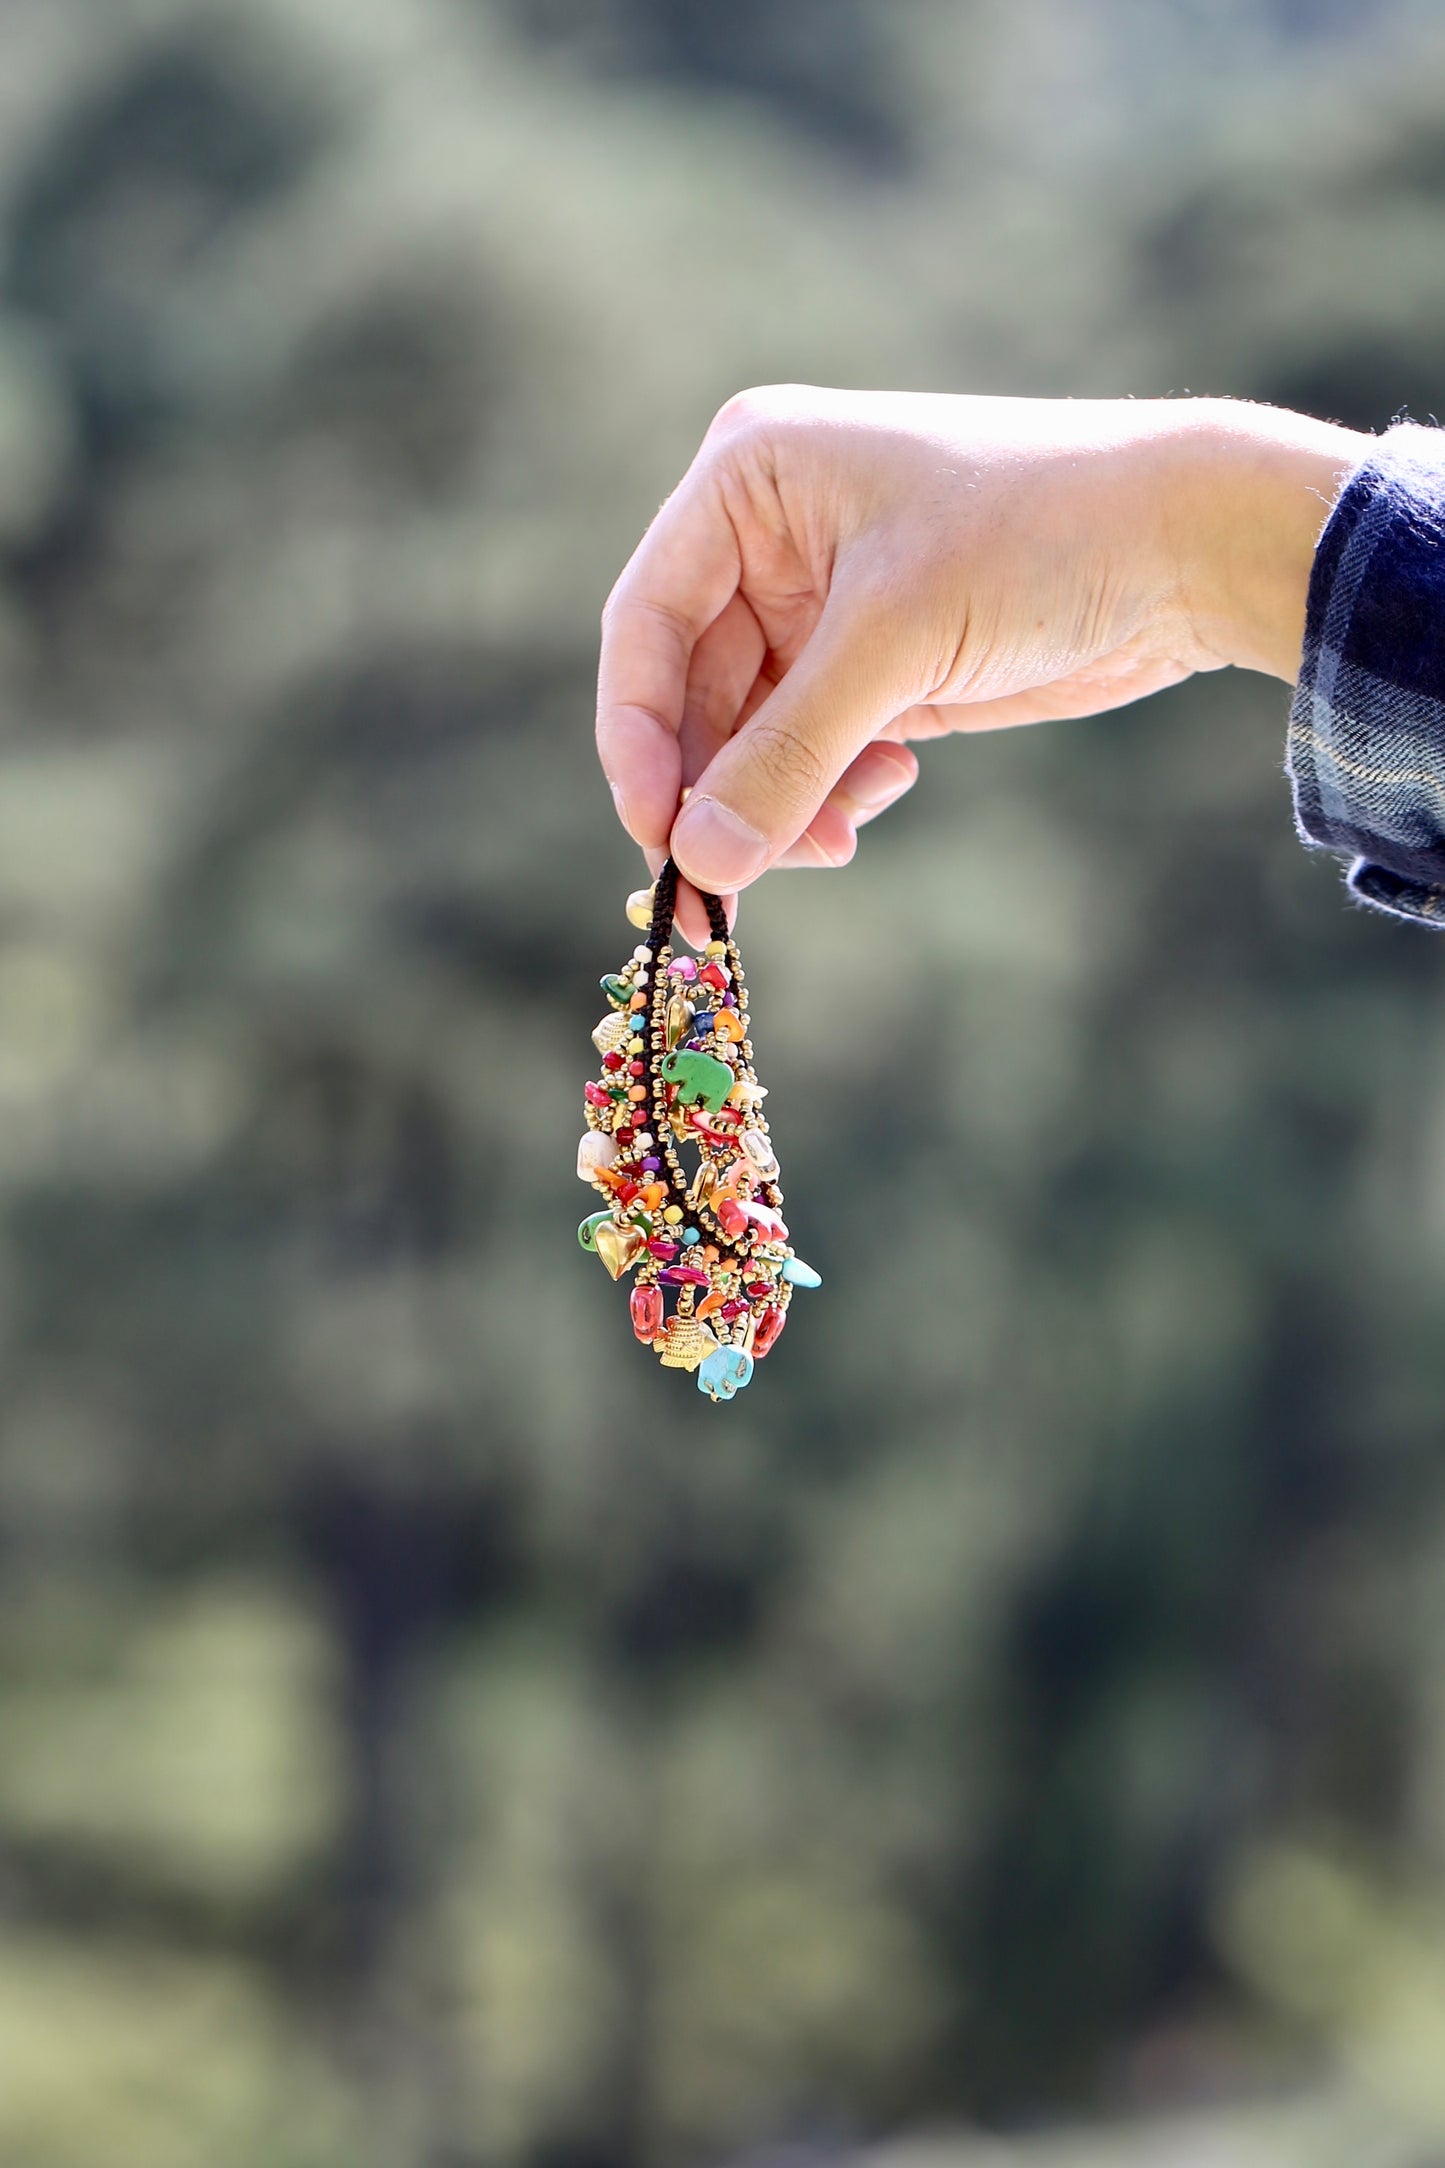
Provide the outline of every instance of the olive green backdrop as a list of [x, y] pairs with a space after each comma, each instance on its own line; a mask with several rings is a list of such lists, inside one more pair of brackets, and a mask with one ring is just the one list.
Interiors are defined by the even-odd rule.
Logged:
[[839, 875], [773, 877], [745, 900], [742, 931], [795, 1238], [826, 1276], [743, 1401], [717, 1410], [632, 1345], [623, 1296], [577, 1248], [573, 1154], [599, 976], [632, 945], [620, 902], [639, 876], [589, 745], [597, 614], [615, 573], [728, 393], [770, 379], [1032, 393], [1252, 394], [1374, 427], [1437, 404], [1445, 336], [1445, 39], [1430, 7], [1090, 0], [591, 0], [7, 0], [0, 115], [0, 2160], [32, 2168], [650, 2168], [885, 2158], [931, 2168], [1195, 2162], [1249, 2168], [1429, 2168], [1445, 2147], [1444, 947], [1356, 912], [1294, 841], [1282, 774], [1284, 687], [1228, 674], [1100, 721], [927, 748], [922, 783]]

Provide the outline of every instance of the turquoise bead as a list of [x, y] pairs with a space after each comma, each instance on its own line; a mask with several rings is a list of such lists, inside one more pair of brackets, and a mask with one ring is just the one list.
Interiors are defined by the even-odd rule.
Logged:
[[822, 1285], [821, 1275], [810, 1265], [797, 1257], [789, 1257], [782, 1266], [782, 1278], [797, 1287], [808, 1289], [816, 1289]]
[[753, 1357], [740, 1347], [725, 1345], [713, 1350], [699, 1366], [697, 1373], [698, 1390], [715, 1402], [730, 1400], [748, 1384], [753, 1372]]
[[698, 1244], [701, 1239], [699, 1230], [691, 1226], [683, 1228], [682, 1239], [684, 1245], [690, 1247]]

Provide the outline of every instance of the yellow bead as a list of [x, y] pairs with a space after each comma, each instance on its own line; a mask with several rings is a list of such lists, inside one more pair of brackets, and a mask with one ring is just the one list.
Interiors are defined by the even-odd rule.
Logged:
[[707, 957], [721, 959], [727, 956], [727, 947], [726, 943], [714, 940], [707, 944], [704, 952]]
[[645, 931], [650, 925], [652, 916], [654, 892], [650, 886], [630, 893], [626, 903], [626, 917], [631, 924]]
[[666, 1207], [662, 1217], [670, 1224], [677, 1224], [681, 1222], [684, 1216], [681, 1208], [675, 1204]]

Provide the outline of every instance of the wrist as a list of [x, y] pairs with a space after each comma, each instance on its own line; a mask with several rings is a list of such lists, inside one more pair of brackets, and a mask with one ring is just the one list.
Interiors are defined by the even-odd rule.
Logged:
[[1199, 400], [1181, 428], [1169, 500], [1169, 523], [1183, 606], [1199, 647], [1219, 662], [1258, 670], [1293, 683], [1299, 668], [1310, 574], [1319, 537], [1347, 474], [1368, 454], [1373, 437], [1286, 410], [1227, 400]]

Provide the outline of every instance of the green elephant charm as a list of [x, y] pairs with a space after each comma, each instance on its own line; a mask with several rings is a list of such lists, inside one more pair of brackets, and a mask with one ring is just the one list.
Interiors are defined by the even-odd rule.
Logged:
[[685, 1106], [701, 1106], [714, 1114], [722, 1107], [735, 1081], [733, 1070], [727, 1063], [703, 1052], [687, 1050], [676, 1050], [664, 1056], [659, 1073], [665, 1081], [678, 1087], [678, 1103]]

